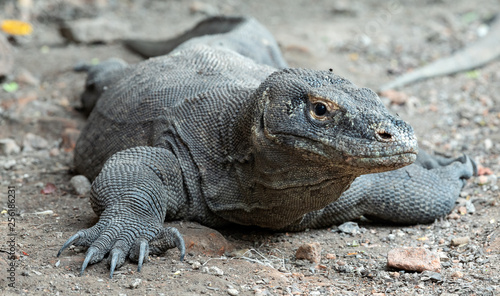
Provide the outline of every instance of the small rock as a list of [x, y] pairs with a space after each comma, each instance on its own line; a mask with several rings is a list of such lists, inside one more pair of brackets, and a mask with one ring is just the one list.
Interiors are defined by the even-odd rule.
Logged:
[[27, 133], [24, 137], [23, 142], [23, 152], [28, 152], [36, 150], [42, 150], [48, 148], [48, 144], [47, 140], [40, 136], [31, 133]]
[[467, 200], [465, 204], [465, 206], [467, 213], [472, 214], [474, 214], [476, 210], [474, 204], [469, 200]]
[[491, 139], [488, 138], [484, 140], [485, 149], [488, 151], [491, 150], [492, 146], [493, 148], [493, 143]]
[[138, 287], [142, 281], [142, 279], [136, 278], [129, 286], [130, 289], [134, 289], [138, 288]]
[[203, 267], [202, 272], [207, 273], [212, 275], [223, 276], [224, 274], [223, 270], [215, 266], [208, 267], [204, 266], [206, 267]]
[[233, 288], [229, 288], [227, 291], [229, 295], [230, 295], [234, 296], [239, 295], [239, 291], [238, 290]]
[[196, 270], [200, 268], [201, 267], [201, 263], [198, 261], [196, 261], [191, 264], [193, 265], [191, 265], [194, 270]]
[[8, 155], [17, 154], [20, 152], [20, 148], [13, 139], [5, 138], [7, 139], [0, 139], [0, 154], [3, 155]]
[[441, 270], [440, 260], [438, 254], [435, 253], [423, 248], [411, 247], [413, 248], [396, 248], [389, 251], [387, 257], [387, 266], [392, 268], [401, 269], [409, 271], [417, 271], [421, 272], [425, 270], [428, 270], [436, 272], [440, 272]]
[[333, 260], [335, 260], [337, 258], [335, 254], [329, 253], [325, 255], [326, 259]]
[[91, 191], [91, 184], [90, 182], [85, 176], [81, 175], [76, 175], [71, 178], [70, 182], [73, 187], [75, 191], [78, 195], [84, 195]]
[[427, 271], [423, 271], [422, 274], [421, 280], [424, 281], [430, 280], [434, 281], [438, 281], [439, 282], [443, 281], [442, 275], [440, 273], [432, 271], [426, 270]]
[[321, 245], [317, 242], [313, 242], [315, 243], [305, 244], [301, 245], [298, 249], [296, 253], [296, 259], [306, 259], [310, 261], [310, 262], [319, 263], [321, 259]]
[[218, 8], [210, 4], [196, 1], [191, 4], [189, 9], [192, 14], [198, 13], [203, 14], [207, 16], [212, 16], [220, 14]]
[[459, 237], [451, 240], [451, 245], [456, 246], [464, 245], [469, 243], [470, 239], [469, 237]]
[[337, 227], [342, 232], [353, 235], [358, 234], [363, 232], [356, 222], [346, 222]]
[[457, 278], [461, 278], [465, 275], [461, 272], [459, 271], [454, 271], [451, 275], [451, 277]]
[[488, 177], [486, 175], [482, 175], [476, 178], [476, 183], [479, 185], [486, 185], [488, 182]]
[[56, 188], [55, 184], [49, 182], [41, 189], [40, 193], [45, 194], [51, 194], [57, 191], [57, 186]]
[[9, 170], [13, 168], [16, 164], [16, 160], [13, 159], [9, 159], [2, 163], [2, 167], [6, 170]]
[[458, 213], [454, 212], [452, 213], [451, 213], [446, 217], [449, 219], [457, 220], [460, 219], [461, 216]]
[[51, 210], [46, 210], [44, 211], [34, 212], [33, 215], [52, 215], [55, 213]]

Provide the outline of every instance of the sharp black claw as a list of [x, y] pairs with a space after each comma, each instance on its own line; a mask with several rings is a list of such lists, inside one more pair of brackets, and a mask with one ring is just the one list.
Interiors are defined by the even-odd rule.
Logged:
[[116, 267], [119, 255], [119, 253], [117, 252], [112, 252], [112, 256], [110, 264], [110, 274], [109, 278], [111, 279], [113, 278], [113, 274]]
[[176, 234], [177, 238], [176, 243], [176, 247], [179, 249], [180, 253], [180, 261], [183, 261], [185, 256], [185, 243], [181, 234], [177, 231]]
[[72, 236], [66, 241], [58, 252], [57, 255], [58, 258], [62, 252], [67, 248], [72, 245], [75, 241], [79, 239], [80, 237], [79, 233], [77, 233]]
[[80, 276], [82, 276], [84, 272], [90, 261], [95, 254], [97, 252], [95, 248], [91, 247], [87, 250], [87, 253], [84, 261], [81, 268]]
[[138, 272], [140, 272], [141, 271], [145, 256], [146, 256], [146, 252], [147, 244], [149, 244], [145, 241], [142, 241], [140, 245], [140, 249], [138, 261]]

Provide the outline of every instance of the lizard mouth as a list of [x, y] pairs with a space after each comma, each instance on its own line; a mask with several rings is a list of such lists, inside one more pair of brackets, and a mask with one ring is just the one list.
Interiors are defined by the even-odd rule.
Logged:
[[409, 151], [397, 154], [382, 156], [355, 157], [349, 156], [346, 158], [346, 162], [350, 165], [354, 167], [363, 168], [372, 168], [374, 172], [380, 172], [400, 168], [411, 164], [416, 161], [418, 151]]

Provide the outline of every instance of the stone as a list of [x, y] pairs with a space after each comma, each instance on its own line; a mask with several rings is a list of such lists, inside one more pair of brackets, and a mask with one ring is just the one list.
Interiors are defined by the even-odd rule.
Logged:
[[1, 163], [2, 166], [5, 170], [9, 170], [13, 168], [16, 164], [16, 160], [12, 159], [8, 159], [10, 160], [6, 160], [5, 162]]
[[311, 262], [315, 263], [319, 263], [321, 259], [321, 245], [317, 242], [313, 242], [315, 243], [304, 244], [299, 247], [296, 252], [296, 259], [305, 259], [310, 261]]
[[189, 9], [192, 14], [197, 14], [197, 13], [206, 15], [207, 16], [212, 16], [219, 15], [220, 13], [218, 9], [214, 6], [208, 3], [201, 2], [197, 1], [196, 1], [191, 4]]
[[212, 275], [223, 276], [224, 274], [224, 272], [219, 268], [215, 266], [205, 267], [207, 266], [203, 267], [202, 272], [207, 273]]
[[48, 141], [42, 137], [31, 133], [27, 133], [24, 137], [23, 142], [23, 152], [27, 152], [46, 149], [48, 148]]
[[470, 239], [469, 237], [458, 237], [451, 240], [451, 245], [456, 246], [464, 245], [469, 243]]
[[71, 178], [70, 182], [73, 188], [78, 195], [84, 195], [91, 191], [91, 184], [90, 182], [85, 176], [81, 175], [76, 175]]
[[357, 223], [353, 222], [346, 222], [337, 227], [341, 232], [354, 235], [362, 232], [360, 228]]
[[173, 222], [166, 224], [169, 226], [177, 228], [184, 238], [186, 250], [187, 253], [197, 255], [203, 255], [211, 257], [216, 256], [221, 256], [228, 252], [232, 252], [233, 247], [220, 232], [211, 228], [199, 224], [194, 222], [188, 222], [186, 221], [181, 223]]
[[129, 286], [130, 289], [137, 289], [142, 281], [142, 279], [136, 278]]
[[410, 271], [416, 271], [421, 272], [427, 270], [437, 272], [441, 272], [441, 266], [439, 257], [440, 256], [436, 253], [423, 248], [413, 247], [409, 247], [407, 248], [396, 248], [389, 251], [387, 257], [387, 266], [391, 268], [400, 269]]
[[0, 154], [3, 155], [7, 156], [9, 155], [16, 154], [20, 153], [20, 148], [15, 141], [15, 140], [7, 138], [5, 139], [0, 139]]

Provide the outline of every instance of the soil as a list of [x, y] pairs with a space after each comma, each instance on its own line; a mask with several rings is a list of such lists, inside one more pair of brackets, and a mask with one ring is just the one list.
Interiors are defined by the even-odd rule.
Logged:
[[[253, 15], [274, 34], [291, 66], [333, 70], [360, 85], [375, 89], [404, 73], [441, 57], [445, 57], [485, 36], [493, 18], [500, 10], [498, 1], [433, 0], [419, 1], [326, 1], [185, 1], [39, 0], [35, 1], [2, 1], [0, 19], [26, 19], [34, 25], [34, 31], [28, 36], [11, 37], [15, 61], [12, 73], [4, 79], [2, 86], [15, 81], [19, 87], [16, 91], [0, 89], [0, 139], [13, 138], [23, 151], [0, 157], [1, 219], [2, 241], [0, 245], [0, 295], [106, 295], [441, 295], [500, 295], [500, 195], [496, 180], [500, 173], [500, 60], [476, 70], [414, 83], [397, 91], [380, 94], [388, 108], [412, 124], [419, 138], [421, 148], [449, 156], [470, 155], [481, 167], [481, 176], [471, 178], [461, 194], [461, 204], [451, 214], [430, 224], [403, 226], [357, 221], [362, 231], [352, 234], [341, 232], [338, 227], [294, 233], [279, 233], [248, 227], [212, 230], [193, 223], [175, 223], [191, 244], [184, 261], [180, 263], [178, 250], [169, 251], [163, 256], [151, 256], [139, 274], [135, 262], [126, 262], [110, 280], [107, 262], [89, 266], [82, 277], [78, 275], [86, 249], [73, 246], [57, 258], [57, 252], [66, 239], [81, 229], [90, 227], [98, 221], [89, 204], [88, 195], [77, 195], [70, 183], [74, 138], [87, 120], [78, 110], [85, 75], [71, 71], [74, 64], [119, 57], [131, 63], [142, 61], [140, 57], [126, 50], [113, 34], [118, 32], [103, 30], [104, 42], [73, 42], [59, 34], [62, 24], [82, 19], [98, 19], [122, 23], [128, 37], [165, 39], [186, 30], [209, 14]], [[387, 267], [387, 251], [399, 247], [420, 247], [440, 254], [441, 273], [409, 272]], [[318, 242], [321, 249], [321, 262], [296, 259], [295, 254], [301, 244]], [[15, 190], [15, 211], [8, 212], [8, 189]], [[11, 264], [15, 264], [14, 278], [9, 277]], [[15, 225], [9, 225], [8, 217], [15, 217]], [[10, 257], [11, 246], [15, 252], [13, 261]]]

